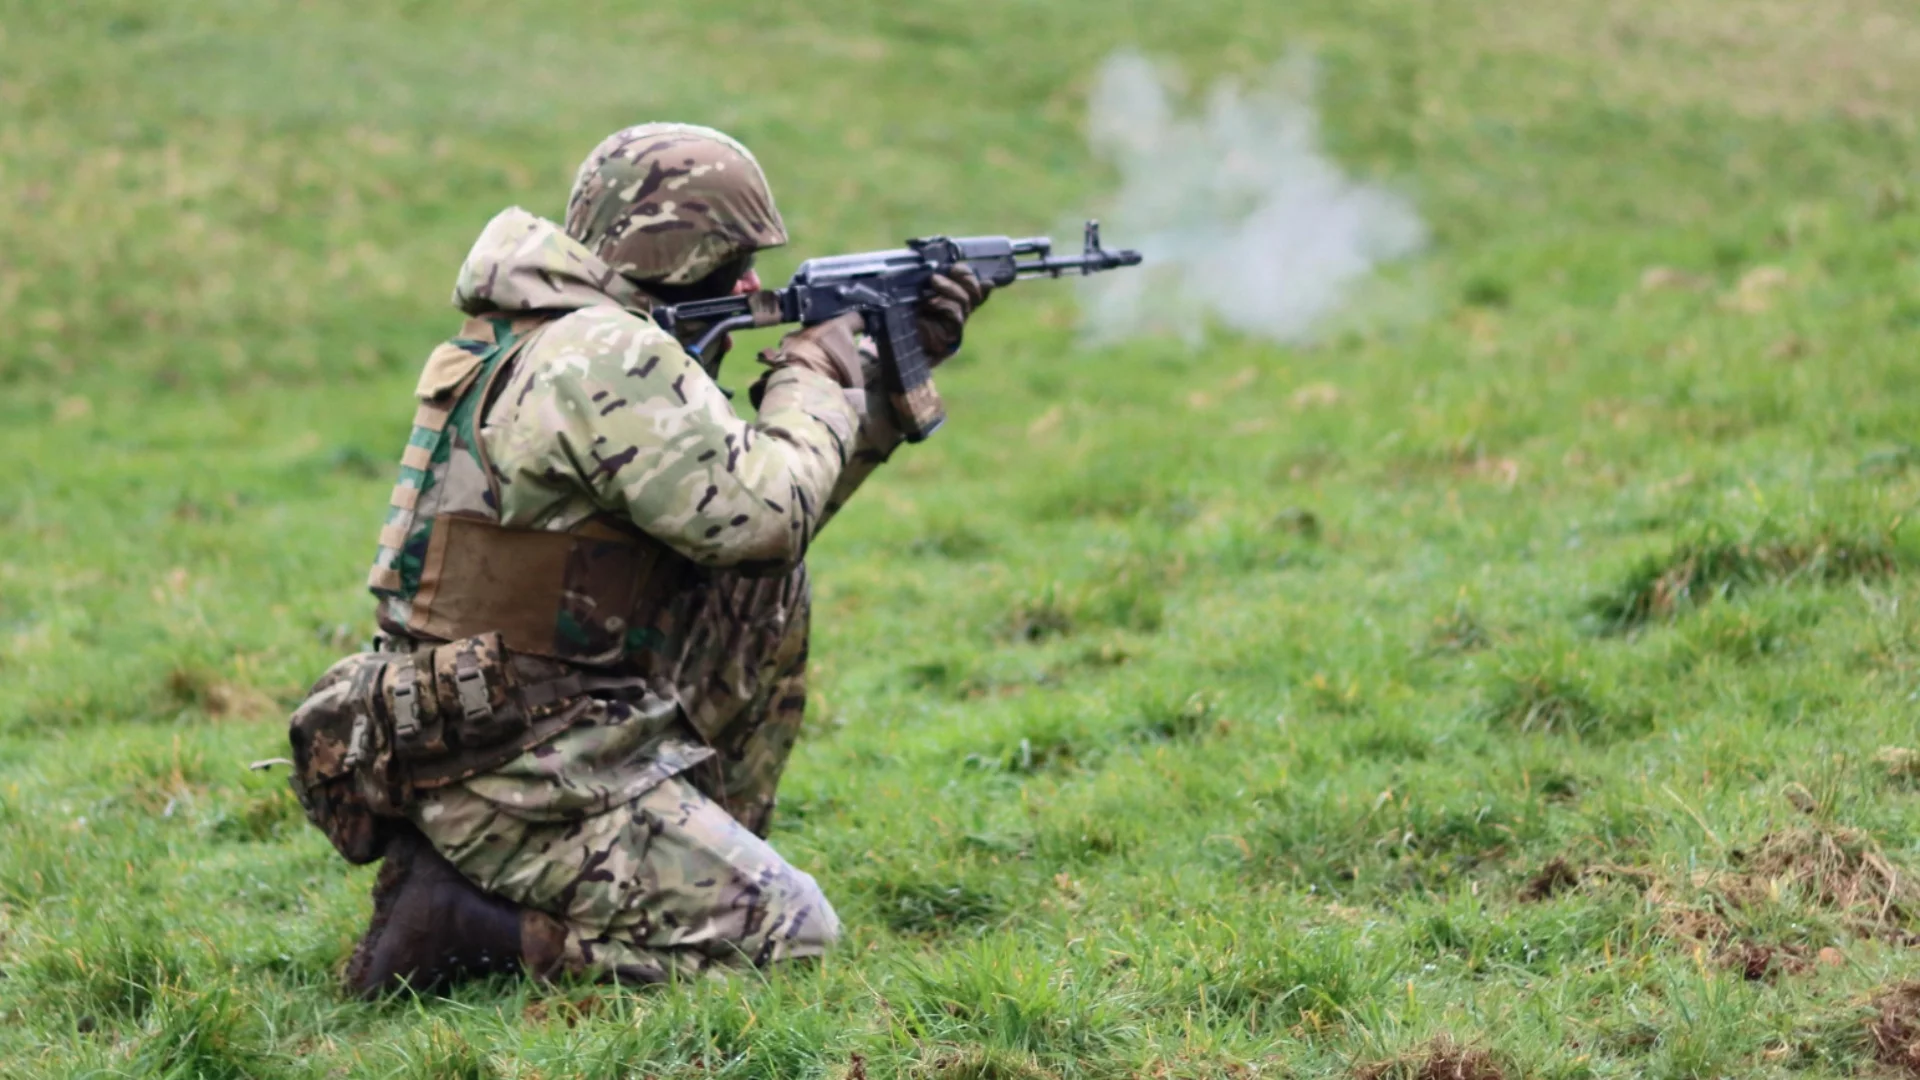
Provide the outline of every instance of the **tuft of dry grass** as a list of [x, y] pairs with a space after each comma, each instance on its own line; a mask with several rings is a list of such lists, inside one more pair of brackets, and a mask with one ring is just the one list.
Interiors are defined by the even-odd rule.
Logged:
[[1359, 1080], [1506, 1080], [1507, 1072], [1489, 1052], [1455, 1040], [1452, 1036], [1443, 1034], [1419, 1047], [1390, 1059], [1365, 1065], [1354, 1071]]
[[1755, 911], [1778, 902], [1783, 895], [1794, 892], [1819, 909], [1838, 915], [1848, 929], [1859, 936], [1905, 942], [1913, 937], [1904, 926], [1920, 908], [1920, 892], [1910, 876], [1890, 862], [1866, 833], [1855, 829], [1826, 829], [1810, 826], [1768, 833], [1750, 850], [1731, 852], [1732, 868], [1695, 874], [1683, 888], [1657, 879], [1649, 885], [1648, 898], [1659, 910], [1662, 936], [1710, 947], [1721, 963], [1744, 970], [1770, 971], [1775, 962], [1797, 970], [1791, 961], [1807, 959], [1807, 949], [1741, 939], [1728, 917], [1736, 911]]
[[1768, 833], [1749, 849], [1731, 852], [1729, 869], [1699, 872], [1678, 881], [1654, 869], [1603, 864], [1576, 868], [1562, 855], [1549, 860], [1516, 893], [1522, 902], [1537, 902], [1597, 882], [1622, 882], [1642, 891], [1656, 918], [1657, 936], [1698, 950], [1717, 967], [1739, 972], [1749, 981], [1771, 981], [1779, 976], [1804, 974], [1819, 964], [1835, 966], [1846, 962], [1840, 950], [1798, 943], [1758, 940], [1738, 927], [1738, 912], [1762, 910], [1792, 892], [1820, 909], [1838, 915], [1849, 930], [1858, 936], [1908, 944], [1915, 938], [1905, 925], [1920, 909], [1920, 889], [1906, 872], [1888, 860], [1869, 835], [1859, 830], [1807, 826]]
[[[1045, 1068], [1028, 1056], [982, 1046], [943, 1047], [909, 1066], [905, 1074], [914, 1080], [1058, 1080], [1058, 1074]], [[850, 1067], [848, 1080], [856, 1080], [866, 1074], [863, 1061], [858, 1067], [857, 1075]]]
[[1910, 748], [1889, 746], [1880, 748], [1874, 755], [1874, 760], [1885, 768], [1888, 779], [1898, 781], [1908, 781], [1920, 779], [1920, 751]]
[[1821, 908], [1844, 915], [1851, 926], [1864, 935], [1904, 934], [1900, 927], [1920, 910], [1920, 888], [1911, 876], [1888, 861], [1870, 836], [1858, 829], [1827, 829], [1809, 826], [1768, 833], [1750, 852], [1735, 852], [1736, 871], [1715, 877], [1711, 886], [1732, 904], [1745, 907], [1766, 903], [1782, 889], [1795, 889]]

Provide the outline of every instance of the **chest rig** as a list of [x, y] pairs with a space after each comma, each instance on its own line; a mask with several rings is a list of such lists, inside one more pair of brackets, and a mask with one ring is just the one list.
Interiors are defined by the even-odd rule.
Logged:
[[470, 318], [458, 336], [434, 349], [415, 388], [418, 405], [367, 585], [379, 601], [381, 630], [423, 642], [446, 642], [497, 632], [509, 652], [597, 667], [630, 668], [666, 646], [673, 632], [674, 586], [694, 570], [691, 563], [631, 526], [608, 517], [593, 518], [566, 532], [502, 525], [499, 473], [490, 462], [480, 430], [498, 382], [552, 321], [542, 316]]

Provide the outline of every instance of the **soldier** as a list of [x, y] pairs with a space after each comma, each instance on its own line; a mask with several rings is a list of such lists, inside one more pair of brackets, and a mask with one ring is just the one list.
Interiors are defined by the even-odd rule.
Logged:
[[[742, 420], [711, 375], [647, 317], [651, 305], [759, 289], [753, 256], [788, 239], [760, 166], [743, 146], [715, 130], [649, 123], [610, 135], [581, 165], [562, 227], [514, 207], [489, 223], [461, 268], [453, 299], [469, 321], [429, 358], [417, 391], [419, 406], [371, 577], [381, 631], [373, 650], [336, 663], [293, 719], [295, 786], [315, 823], [355, 862], [382, 856], [371, 925], [346, 967], [349, 990], [364, 996], [512, 969], [650, 983], [730, 964], [762, 964], [819, 955], [839, 936], [838, 918], [815, 882], [765, 843], [776, 787], [802, 720], [809, 611], [804, 553], [821, 528], [899, 441], [875, 363], [853, 316], [793, 332], [759, 358], [768, 369], [750, 391], [758, 418]], [[964, 267], [934, 281], [919, 320], [929, 358], [950, 356], [987, 289]]]

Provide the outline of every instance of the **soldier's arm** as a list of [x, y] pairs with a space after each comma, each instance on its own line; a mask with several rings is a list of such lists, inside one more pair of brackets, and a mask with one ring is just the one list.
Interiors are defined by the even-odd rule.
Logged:
[[541, 343], [530, 369], [504, 389], [515, 418], [501, 452], [521, 472], [571, 474], [603, 510], [624, 515], [646, 532], [702, 565], [776, 570], [799, 561], [825, 518], [837, 485], [862, 442], [863, 416], [842, 388], [824, 375], [794, 367], [776, 370], [764, 381], [757, 420], [749, 422], [736, 415], [721, 389], [669, 334], [626, 312], [596, 309], [577, 313], [550, 329], [556, 339]]
[[844, 391], [847, 400], [860, 417], [859, 433], [848, 461], [832, 491], [820, 520], [815, 527], [816, 534], [845, 504], [864, 481], [887, 460], [903, 440], [894, 418], [892, 406], [884, 387], [880, 361], [871, 340], [863, 337], [860, 344], [865, 382], [863, 387]]

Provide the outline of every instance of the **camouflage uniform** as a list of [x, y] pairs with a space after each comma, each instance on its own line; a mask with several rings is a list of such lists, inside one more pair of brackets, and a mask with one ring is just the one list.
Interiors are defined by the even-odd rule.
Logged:
[[[438, 851], [481, 887], [565, 924], [565, 963], [575, 971], [647, 979], [700, 970], [718, 959], [762, 962], [818, 954], [837, 938], [838, 919], [811, 877], [789, 865], [762, 840], [804, 707], [809, 601], [803, 555], [818, 530], [898, 441], [879, 382], [852, 392], [801, 367], [775, 367], [756, 388], [757, 420], [741, 420], [713, 379], [645, 315], [650, 301], [635, 278], [685, 285], [744, 252], [786, 240], [754, 158], [718, 132], [674, 125], [648, 125], [611, 136], [583, 165], [563, 228], [514, 208], [489, 223], [461, 269], [453, 301], [470, 316], [541, 315], [530, 342], [506, 367], [475, 428], [493, 476], [463, 475], [459, 456], [440, 474], [435, 497], [497, 515], [501, 526], [562, 532], [606, 516], [633, 523], [689, 567], [663, 605], [680, 614], [624, 666], [647, 677], [646, 693], [594, 699], [579, 722], [495, 770], [422, 793], [407, 813]], [[382, 592], [382, 625], [397, 648], [408, 648], [409, 597]], [[390, 522], [374, 577], [395, 575], [409, 557], [403, 529]]]

